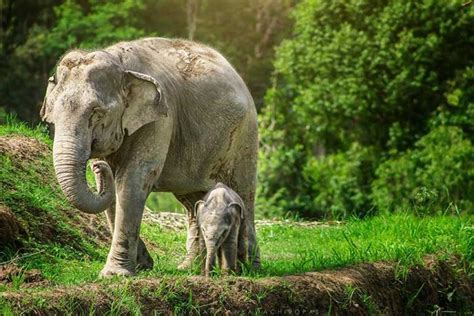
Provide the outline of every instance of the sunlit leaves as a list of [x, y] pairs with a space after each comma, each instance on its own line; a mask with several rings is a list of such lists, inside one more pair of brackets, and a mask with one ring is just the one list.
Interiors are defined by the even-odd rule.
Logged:
[[[358, 203], [359, 196], [344, 189], [352, 173], [343, 181], [338, 170], [353, 170], [358, 157], [351, 152], [355, 145], [371, 150], [371, 161], [382, 161], [409, 149], [432, 128], [440, 124], [459, 125], [468, 138], [472, 138], [472, 78], [474, 43], [471, 30], [474, 26], [473, 10], [462, 8], [460, 1], [383, 1], [369, 0], [335, 1], [307, 0], [300, 3], [292, 15], [295, 20], [293, 37], [283, 42], [277, 50], [273, 88], [267, 93], [266, 106], [260, 118], [262, 134], [262, 158], [260, 164], [260, 199], [274, 202], [274, 208], [284, 211], [293, 210], [306, 214], [327, 214], [344, 200], [349, 200], [342, 213], [365, 213], [368, 203]], [[314, 170], [325, 172], [330, 160], [332, 155], [339, 161], [336, 171], [325, 177], [314, 177]], [[367, 179], [375, 172], [378, 164], [371, 164], [372, 168], [364, 170]], [[370, 192], [360, 187], [356, 189], [369, 196]], [[326, 200], [317, 203], [320, 196], [327, 196]], [[341, 195], [334, 200], [332, 190]], [[287, 165], [296, 164], [290, 173]], [[354, 170], [354, 174], [361, 174], [362, 170]]]

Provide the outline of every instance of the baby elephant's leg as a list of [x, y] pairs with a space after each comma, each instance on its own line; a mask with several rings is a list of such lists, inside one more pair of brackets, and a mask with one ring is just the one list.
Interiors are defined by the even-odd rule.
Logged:
[[237, 272], [237, 262], [238, 240], [238, 228], [233, 228], [224, 242], [222, 246], [222, 263], [221, 268], [224, 273], [230, 271]]

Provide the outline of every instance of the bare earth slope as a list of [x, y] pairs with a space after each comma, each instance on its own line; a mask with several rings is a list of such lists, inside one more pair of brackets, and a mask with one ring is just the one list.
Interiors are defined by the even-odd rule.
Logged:
[[45, 144], [35, 139], [23, 136], [9, 135], [10, 136], [0, 136], [0, 237], [0, 249], [8, 246], [12, 250], [17, 250], [23, 247], [34, 246], [40, 244], [61, 243], [83, 251], [84, 242], [95, 244], [103, 242], [109, 236], [103, 216], [92, 216], [75, 210], [66, 202], [57, 186], [51, 160], [52, 154], [51, 149]]

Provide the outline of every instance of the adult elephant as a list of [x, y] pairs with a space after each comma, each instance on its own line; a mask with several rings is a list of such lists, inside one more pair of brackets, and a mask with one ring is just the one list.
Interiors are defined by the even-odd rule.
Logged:
[[[55, 172], [61, 188], [69, 201], [80, 210], [94, 214], [107, 210], [107, 218], [113, 234], [111, 249], [101, 275], [133, 275], [138, 267], [150, 268], [153, 262], [139, 234], [143, 210], [147, 196], [152, 191], [172, 192], [187, 209], [189, 221], [186, 257], [180, 268], [189, 267], [198, 251], [198, 231], [192, 210], [196, 201], [218, 182], [226, 183], [241, 196], [245, 204], [249, 238], [249, 254], [254, 266], [259, 266], [259, 254], [254, 225], [254, 205], [258, 143], [256, 112], [253, 100], [243, 80], [224, 57], [213, 49], [191, 41], [159, 38], [147, 38], [134, 41], [118, 43], [102, 50], [89, 51], [75, 50], [68, 52], [59, 62], [54, 76], [50, 78], [41, 114], [43, 120], [55, 125], [53, 153]], [[88, 187], [85, 176], [87, 161], [92, 158], [102, 159], [94, 168], [100, 179], [100, 189], [95, 193]]]

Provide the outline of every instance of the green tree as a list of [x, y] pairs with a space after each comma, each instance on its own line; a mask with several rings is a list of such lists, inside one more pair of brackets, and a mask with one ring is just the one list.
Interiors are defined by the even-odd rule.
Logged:
[[[53, 14], [44, 8], [45, 19], [37, 19], [29, 27], [23, 37], [14, 46], [8, 39], [8, 34], [4, 38], [5, 42], [4, 47], [6, 61], [1, 66], [7, 75], [0, 78], [0, 94], [7, 109], [20, 115], [21, 118], [32, 121], [37, 121], [47, 79], [59, 57], [68, 50], [74, 48], [92, 48], [107, 45], [120, 40], [125, 40], [143, 36], [144, 32], [136, 27], [139, 19], [136, 13], [144, 7], [141, 0], [111, 1], [91, 0], [82, 6], [73, 0], [68, 0], [52, 9]], [[21, 12], [20, 8], [16, 9]]]
[[144, 31], [138, 27], [139, 21], [139, 15], [143, 9], [143, 0], [108, 1], [96, 0], [89, 0], [86, 10], [73, 0], [68, 0], [54, 9], [58, 21], [45, 37], [44, 46], [42, 52], [46, 55], [51, 55], [66, 51], [68, 49], [77, 47], [84, 48], [94, 48], [106, 46], [121, 40], [131, 40], [145, 35]]
[[372, 184], [373, 191], [372, 196], [375, 204], [381, 210], [391, 210], [408, 209], [414, 207], [417, 211], [426, 212], [448, 212], [455, 213], [462, 210], [471, 212], [474, 205], [474, 147], [461, 128], [453, 126], [441, 126], [434, 129], [420, 139], [413, 148], [387, 160], [377, 168], [377, 179]]
[[33, 60], [23, 59], [19, 55], [24, 54], [24, 50], [22, 46], [30, 35], [32, 29], [38, 25], [42, 25], [46, 28], [51, 27], [54, 23], [54, 18], [53, 7], [60, 4], [62, 0], [44, 0], [40, 1], [18, 0], [2, 0], [0, 4], [0, 71], [0, 106], [4, 106], [9, 112], [14, 112], [24, 118], [34, 117], [38, 115], [35, 106], [41, 102], [43, 91], [41, 83], [42, 78], [37, 74], [49, 67], [40, 59]]
[[[123, 1], [115, 0], [45, 0], [39, 1], [17, 0], [6, 0], [0, 3], [0, 16], [2, 23], [0, 38], [0, 71], [8, 75], [0, 77], [0, 99], [10, 112], [16, 112], [22, 120], [39, 121], [38, 111], [43, 97], [47, 77], [59, 57], [71, 48], [93, 48], [102, 47], [120, 40], [126, 40], [144, 36], [155, 36], [187, 38], [189, 34], [188, 23], [194, 22], [194, 39], [217, 48], [228, 58], [245, 80], [258, 106], [262, 104], [263, 96], [270, 83], [270, 74], [273, 68], [271, 61], [274, 55], [274, 45], [278, 44], [288, 34], [289, 26], [288, 12], [297, 0], [130, 0]], [[190, 6], [194, 8], [191, 20], [188, 10]]]
[[[356, 191], [363, 193], [363, 197], [350, 191], [344, 192], [346, 183], [355, 175], [359, 157], [352, 151], [359, 146], [362, 153], [368, 150], [372, 153], [371, 162], [382, 161], [410, 148], [435, 125], [444, 124], [459, 125], [471, 138], [472, 128], [472, 91], [466, 91], [467, 74], [473, 66], [474, 46], [474, 15], [472, 7], [463, 7], [461, 1], [414, 1], [396, 0], [388, 1], [366, 0], [336, 1], [306, 0], [299, 4], [293, 13], [295, 24], [292, 38], [284, 41], [277, 51], [273, 87], [267, 92], [265, 108], [261, 116], [262, 136], [262, 150], [260, 168], [259, 203], [267, 207], [270, 200], [274, 208], [319, 216], [329, 211], [324, 205], [334, 205], [332, 192], [341, 192], [341, 199], [351, 201], [344, 204], [343, 214], [364, 214], [373, 204], [365, 179]], [[314, 178], [314, 169], [323, 172], [325, 168], [336, 168], [331, 176]], [[369, 180], [378, 166], [373, 162], [371, 170], [364, 170]], [[341, 170], [350, 170], [347, 181], [341, 181]], [[326, 163], [333, 160], [338, 161], [337, 166]], [[366, 168], [367, 164], [360, 164], [361, 168]]]

